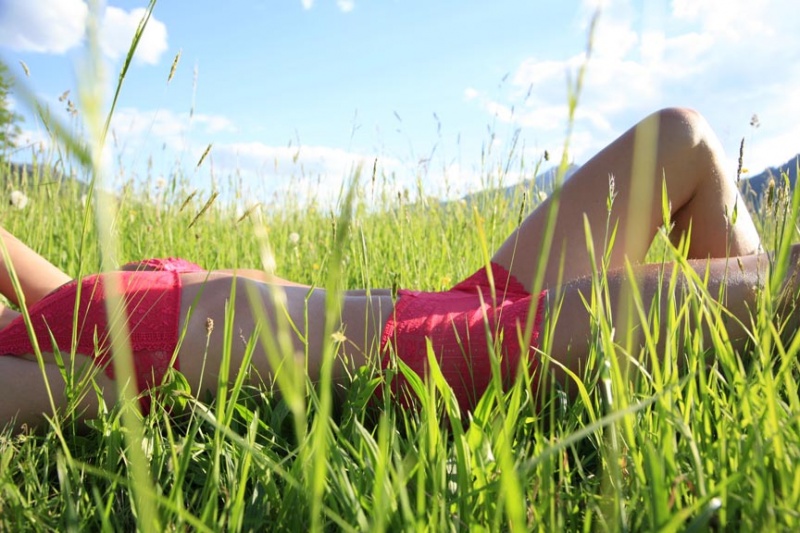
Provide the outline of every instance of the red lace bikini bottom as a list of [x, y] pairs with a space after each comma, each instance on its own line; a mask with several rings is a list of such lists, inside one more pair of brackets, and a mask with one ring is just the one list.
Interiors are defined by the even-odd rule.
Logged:
[[[44, 353], [77, 353], [90, 357], [110, 378], [114, 379], [114, 369], [110, 361], [113, 335], [119, 335], [116, 341], [126, 342], [132, 352], [136, 382], [139, 391], [145, 391], [161, 384], [169, 367], [179, 368], [176, 351], [179, 335], [181, 299], [181, 272], [195, 271], [201, 268], [187, 262], [181, 262], [179, 268], [162, 268], [158, 270], [116, 272], [89, 276], [63, 285], [29, 308], [33, 332], [40, 351]], [[0, 354], [13, 356], [30, 355], [36, 353], [23, 318], [19, 316], [0, 332]], [[145, 395], [142, 399], [142, 408], [149, 411], [149, 398]], [[147, 260], [146, 262], [160, 261], [168, 265], [174, 265], [174, 260]]]
[[[487, 269], [483, 268], [448, 291], [440, 292], [424, 292], [401, 290], [393, 314], [386, 323], [382, 337], [383, 368], [389, 366], [393, 354], [423, 378], [428, 372], [428, 341], [444, 377], [454, 393], [462, 412], [473, 409], [492, 379], [492, 354], [498, 357], [504, 386], [513, 380], [521, 358], [525, 360], [532, 373], [537, 363], [534, 351], [538, 343], [543, 314], [544, 292], [535, 297], [526, 291], [522, 284], [501, 266], [491, 263], [491, 280]], [[396, 393], [408, 394], [406, 381], [399, 374], [391, 384]], [[532, 330], [526, 335], [524, 330], [531, 312], [535, 313]], [[520, 340], [530, 338], [529, 346], [522, 348]]]

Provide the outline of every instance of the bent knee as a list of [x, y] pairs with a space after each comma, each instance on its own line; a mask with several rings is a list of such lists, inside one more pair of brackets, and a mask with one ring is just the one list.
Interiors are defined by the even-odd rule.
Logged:
[[709, 124], [702, 114], [692, 108], [678, 107], [668, 107], [660, 110], [655, 113], [659, 121], [659, 130], [662, 138], [666, 138], [677, 147], [683, 149], [691, 149], [703, 146], [716, 149], [716, 138]]

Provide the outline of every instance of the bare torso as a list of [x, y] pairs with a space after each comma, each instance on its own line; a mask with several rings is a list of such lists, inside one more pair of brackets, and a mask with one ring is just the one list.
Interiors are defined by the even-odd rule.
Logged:
[[[246, 342], [256, 333], [262, 335], [253, 355], [253, 379], [269, 380], [274, 371], [269, 362], [269, 346], [274, 340], [279, 346], [281, 331], [294, 354], [294, 360], [313, 382], [318, 379], [325, 342], [327, 294], [325, 290], [293, 285], [271, 284], [226, 274], [202, 272], [182, 274], [181, 327], [186, 326], [179, 353], [180, 368], [193, 387], [215, 390], [224, 346], [223, 335], [227, 307], [235, 291], [231, 364], [230, 376], [235, 376], [245, 354]], [[379, 353], [382, 330], [394, 307], [390, 290], [346, 292], [342, 294], [340, 319], [334, 321], [332, 335], [341, 340], [334, 370], [334, 379], [342, 379], [349, 370], [368, 364], [376, 364], [375, 355]], [[260, 323], [260, 312], [268, 320]], [[286, 353], [282, 351], [276, 356], [281, 357]]]

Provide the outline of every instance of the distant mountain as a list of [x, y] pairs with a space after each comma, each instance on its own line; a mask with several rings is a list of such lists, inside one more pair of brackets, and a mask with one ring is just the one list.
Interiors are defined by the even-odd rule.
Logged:
[[798, 173], [798, 164], [800, 164], [800, 153], [782, 165], [768, 168], [759, 174], [747, 179], [743, 179], [740, 183], [740, 189], [753, 203], [758, 204], [760, 200], [767, 188], [770, 180], [774, 179], [777, 185], [781, 185], [783, 177], [787, 176], [789, 180], [790, 186], [793, 190], [797, 181]]
[[[783, 164], [775, 167], [769, 167], [762, 172], [750, 178], [745, 178], [740, 181], [740, 189], [747, 199], [757, 206], [768, 186], [770, 180], [774, 179], [779, 186], [786, 175], [793, 190], [798, 178], [798, 167], [800, 163], [800, 154]], [[525, 180], [516, 184], [505, 187], [501, 189], [507, 196], [519, 195], [523, 190], [532, 193], [536, 193], [540, 191], [548, 195], [552, 192], [559, 171], [559, 167], [552, 167], [539, 174], [532, 180]], [[498, 189], [477, 191], [461, 198], [469, 203], [484, 199], [489, 195], [497, 193]], [[580, 165], [570, 164], [563, 179], [564, 182], [571, 177]]]
[[[533, 187], [532, 188], [537, 191], [542, 191], [549, 195], [552, 191], [554, 187], [560, 171], [560, 167], [553, 167], [537, 175], [534, 180], [525, 180], [518, 185], [527, 188]], [[580, 165], [570, 164], [567, 167], [563, 177], [562, 182], [567, 180], [576, 172]]]
[[85, 192], [88, 188], [88, 184], [74, 176], [64, 173], [60, 168], [46, 165], [26, 163], [4, 162], [0, 162], [0, 184], [13, 187], [36, 185], [45, 185], [74, 182], [77, 186], [80, 192]]
[[6, 179], [16, 184], [32, 180], [38, 180], [45, 176], [50, 180], [57, 180], [59, 181], [63, 179], [63, 172], [44, 165], [36, 165], [29, 163], [21, 163], [10, 162], [0, 164], [0, 171]]

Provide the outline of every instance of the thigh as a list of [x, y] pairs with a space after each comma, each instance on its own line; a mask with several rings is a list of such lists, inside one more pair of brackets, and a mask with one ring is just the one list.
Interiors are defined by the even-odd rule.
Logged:
[[[59, 368], [54, 364], [52, 354], [43, 354], [46, 363], [42, 366], [32, 357], [0, 356], [0, 429], [12, 422], [17, 427], [27, 424], [29, 426], [40, 426], [45, 420], [45, 416], [52, 417], [54, 407], [62, 415], [69, 404], [65, 380]], [[71, 365], [67, 360], [66, 365], [67, 369], [74, 367], [79, 375], [72, 382], [79, 384], [84, 383], [86, 387], [72, 392], [79, 401], [74, 404], [78, 419], [92, 418], [98, 414], [99, 400], [95, 392], [89, 384], [89, 371], [104, 395], [104, 401], [111, 406], [116, 400], [115, 387], [114, 383], [89, 362], [88, 358], [77, 356], [80, 360]]]
[[4, 328], [11, 323], [15, 319], [20, 316], [20, 313], [4, 305], [0, 304], [0, 329]]
[[[614, 226], [621, 228], [611, 258], [612, 266], [622, 266], [622, 257], [627, 256], [633, 261], [642, 260], [661, 221], [660, 210], [644, 209], [639, 211], [647, 216], [638, 222], [643, 230], [634, 241], [622, 242], [622, 232], [628, 225], [628, 206], [631, 196], [631, 172], [638, 128], [648, 124], [647, 120], [625, 133], [601, 151], [572, 175], [561, 187], [558, 205], [552, 195], [532, 212], [498, 249], [492, 260], [511, 271], [530, 291], [534, 274], [543, 270], [543, 288], [555, 287], [561, 280], [577, 279], [596, 270]], [[554, 222], [552, 243], [548, 251], [545, 240], [548, 220], [552, 215]], [[588, 249], [590, 242], [596, 256], [593, 262]], [[611, 212], [608, 201], [615, 194]]]
[[[721, 147], [707, 122], [698, 114], [690, 110], [673, 108], [654, 113], [629, 130], [601, 151], [574, 173], [561, 190], [557, 213], [553, 212], [555, 222], [551, 247], [546, 246], [545, 235], [554, 201], [552, 196], [532, 213], [498, 250], [493, 260], [510, 271], [530, 290], [536, 273], [542, 275], [544, 288], [554, 287], [561, 280], [571, 280], [587, 275], [598, 268], [600, 259], [606, 254], [609, 269], [624, 267], [626, 258], [634, 264], [643, 261], [654, 236], [664, 221], [664, 210], [668, 210], [673, 226], [673, 238], [677, 239], [693, 228], [689, 258], [703, 258], [753, 254], [759, 250], [759, 239], [730, 173], [726, 172]], [[613, 247], [607, 251], [610, 236], [617, 230]], [[738, 207], [738, 219], [732, 222], [731, 215]]]

